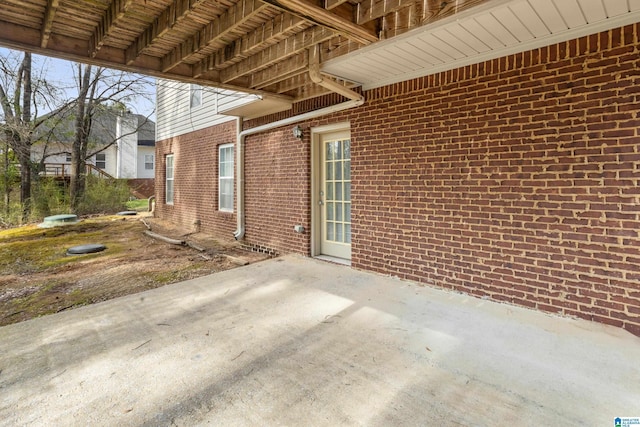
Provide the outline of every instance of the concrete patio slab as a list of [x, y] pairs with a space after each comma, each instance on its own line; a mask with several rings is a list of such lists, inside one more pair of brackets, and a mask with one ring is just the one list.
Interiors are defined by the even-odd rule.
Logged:
[[615, 416], [640, 416], [640, 339], [620, 329], [589, 322], [558, 317], [421, 286], [307, 258], [287, 256], [83, 308], [0, 328], [0, 425], [235, 425], [510, 426], [613, 426]]

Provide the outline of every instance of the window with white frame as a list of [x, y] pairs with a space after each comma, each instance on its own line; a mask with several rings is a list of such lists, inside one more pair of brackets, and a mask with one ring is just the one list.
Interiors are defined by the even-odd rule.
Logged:
[[72, 154], [70, 153], [65, 153], [65, 161], [67, 162], [71, 162], [72, 160]]
[[225, 144], [219, 146], [219, 184], [218, 188], [219, 196], [219, 210], [222, 211], [233, 212], [234, 180], [234, 149], [233, 144]]
[[168, 204], [173, 204], [174, 198], [174, 154], [170, 154], [166, 156], [166, 187], [165, 202]]
[[97, 153], [95, 156], [95, 167], [103, 170], [106, 169], [106, 154], [104, 153]]
[[144, 157], [144, 164], [145, 170], [153, 170], [154, 168], [154, 155], [152, 154], [145, 154]]
[[203, 87], [197, 84], [191, 84], [190, 87], [190, 108], [196, 108], [201, 106], [202, 104], [203, 91]]

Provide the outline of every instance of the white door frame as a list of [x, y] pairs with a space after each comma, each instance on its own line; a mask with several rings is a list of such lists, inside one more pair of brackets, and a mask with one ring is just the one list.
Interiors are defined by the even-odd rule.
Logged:
[[314, 257], [322, 255], [321, 250], [321, 228], [322, 226], [321, 219], [320, 193], [321, 189], [321, 170], [320, 165], [322, 156], [320, 151], [321, 135], [339, 131], [350, 131], [350, 124], [348, 121], [333, 124], [315, 127], [311, 128], [311, 256]]

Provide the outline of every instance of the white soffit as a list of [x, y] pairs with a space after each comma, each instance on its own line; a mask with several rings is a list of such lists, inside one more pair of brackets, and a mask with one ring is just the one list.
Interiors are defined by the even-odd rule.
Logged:
[[291, 109], [292, 105], [292, 100], [275, 97], [264, 96], [258, 99], [254, 99], [241, 105], [232, 106], [232, 108], [220, 109], [219, 113], [225, 115], [241, 117], [245, 119], [250, 119]]
[[640, 0], [494, 0], [483, 4], [390, 39], [376, 43], [323, 64], [322, 71], [340, 78], [360, 83], [365, 90], [399, 82], [542, 47], [634, 23], [640, 22]]

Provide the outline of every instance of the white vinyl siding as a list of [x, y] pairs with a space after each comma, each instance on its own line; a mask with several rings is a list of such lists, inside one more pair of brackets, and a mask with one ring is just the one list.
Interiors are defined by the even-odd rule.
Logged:
[[174, 157], [172, 154], [166, 156], [166, 189], [165, 200], [166, 204], [173, 204], [174, 200]]
[[233, 144], [227, 144], [219, 146], [219, 184], [218, 189], [219, 209], [220, 211], [233, 212], [234, 180], [234, 149]]
[[218, 114], [218, 111], [224, 111], [254, 101], [257, 97], [237, 92], [209, 87], [202, 87], [202, 107], [192, 109], [190, 106], [191, 84], [167, 80], [157, 79], [156, 95], [157, 99], [156, 108], [156, 141], [160, 141], [227, 122], [237, 118]]

